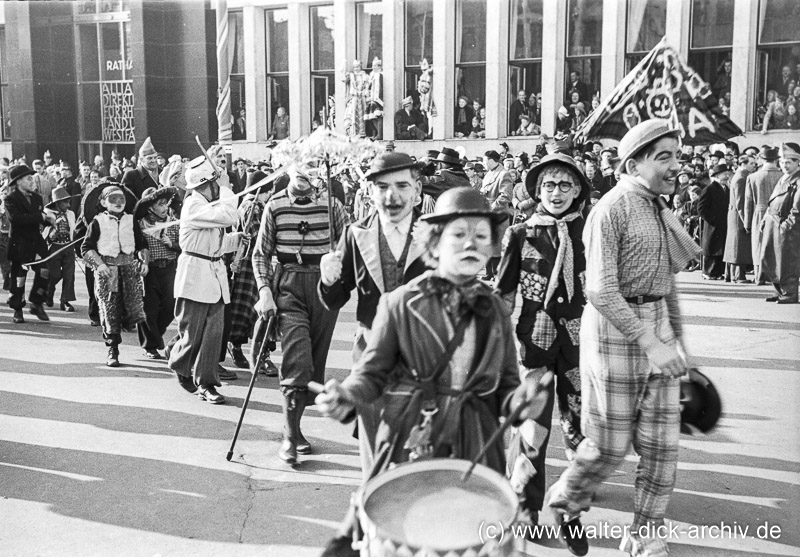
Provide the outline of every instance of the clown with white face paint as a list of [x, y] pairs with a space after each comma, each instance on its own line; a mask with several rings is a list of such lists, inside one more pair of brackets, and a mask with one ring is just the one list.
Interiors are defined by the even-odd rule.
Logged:
[[495, 290], [513, 307], [518, 289], [522, 297], [522, 309], [516, 329], [524, 375], [538, 378], [550, 370], [557, 380], [547, 391], [547, 407], [540, 417], [516, 430], [509, 445], [509, 468], [512, 484], [520, 493], [521, 505], [535, 525], [542, 508], [546, 485], [545, 462], [552, 418], [552, 407], [557, 398], [564, 443], [569, 455], [573, 454], [583, 438], [580, 431], [580, 382], [578, 330], [586, 301], [583, 289], [586, 262], [581, 236], [585, 225], [581, 211], [592, 187], [572, 158], [563, 154], [554, 154], [546, 157], [527, 174], [525, 186], [532, 198], [539, 201], [536, 210], [526, 222], [511, 227], [506, 234]]

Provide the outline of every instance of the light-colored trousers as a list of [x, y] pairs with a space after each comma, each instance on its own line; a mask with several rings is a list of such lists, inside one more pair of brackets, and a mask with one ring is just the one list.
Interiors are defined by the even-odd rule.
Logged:
[[183, 298], [176, 298], [175, 308], [178, 324], [178, 339], [170, 351], [169, 368], [185, 377], [193, 376], [195, 385], [205, 387], [221, 385], [217, 373], [224, 326], [224, 312], [225, 304], [220, 300], [213, 304], [199, 302]]

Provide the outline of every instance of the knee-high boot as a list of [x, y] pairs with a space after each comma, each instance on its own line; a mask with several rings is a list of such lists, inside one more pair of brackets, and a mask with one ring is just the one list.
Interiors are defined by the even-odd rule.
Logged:
[[308, 398], [310, 394], [308, 390], [296, 391], [297, 417], [297, 441], [296, 445], [297, 453], [301, 455], [306, 455], [311, 454], [311, 446], [302, 433], [300, 425], [303, 414], [308, 402]]
[[294, 391], [284, 395], [282, 403], [284, 418], [283, 441], [278, 453], [279, 458], [288, 463], [293, 464], [297, 462], [297, 445], [299, 429], [299, 421], [298, 392]]

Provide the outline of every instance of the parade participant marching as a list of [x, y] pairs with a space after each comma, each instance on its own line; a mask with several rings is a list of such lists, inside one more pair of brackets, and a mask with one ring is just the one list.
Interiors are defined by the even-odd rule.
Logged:
[[[323, 255], [320, 262], [321, 277], [318, 287], [320, 299], [328, 309], [337, 311], [347, 303], [354, 288], [358, 294], [357, 316], [358, 324], [353, 347], [353, 364], [358, 362], [368, 341], [380, 297], [415, 278], [427, 270], [419, 244], [413, 242], [412, 230], [419, 217], [419, 212], [414, 210], [414, 204], [421, 191], [418, 166], [409, 155], [399, 152], [389, 152], [380, 155], [374, 159], [366, 177], [371, 183], [371, 200], [377, 212], [349, 226], [336, 252]], [[382, 405], [377, 402], [370, 406], [362, 406], [359, 410], [358, 438], [363, 473], [367, 474], [371, 468], [375, 437]]]
[[159, 189], [150, 188], [145, 190], [134, 210], [134, 217], [143, 233], [150, 253], [149, 271], [144, 280], [144, 309], [147, 320], [137, 325], [140, 346], [148, 358], [156, 360], [165, 359], [158, 351], [165, 349], [164, 335], [175, 316], [174, 286], [179, 250], [179, 226], [175, 225], [155, 230], [157, 224], [173, 222], [177, 219], [170, 213], [170, 207], [179, 190], [173, 186]]
[[658, 557], [668, 555], [667, 541], [653, 534], [654, 528], [661, 527], [675, 480], [680, 429], [679, 377], [688, 369], [681, 345], [683, 332], [674, 275], [682, 270], [700, 251], [668, 208], [662, 196], [673, 194], [678, 171], [679, 130], [672, 130], [666, 120], [650, 119], [630, 129], [620, 142], [621, 182], [595, 205], [590, 214], [583, 235], [587, 261], [585, 294], [588, 300], [582, 319], [580, 337], [580, 357], [582, 396], [582, 432], [586, 438], [578, 448], [573, 462], [546, 494], [545, 503], [554, 511], [571, 552], [581, 556], [589, 550], [585, 534], [573, 528], [566, 537], [573, 519], [589, 507], [591, 497], [598, 485], [611, 475], [633, 446], [640, 459], [636, 471], [633, 523], [620, 548], [634, 556]]
[[[54, 217], [45, 213], [42, 197], [35, 191], [37, 186], [33, 178], [34, 172], [24, 164], [10, 168], [8, 187], [17, 186], [5, 199], [4, 204], [10, 223], [9, 245], [7, 256], [12, 265], [9, 272], [10, 294], [8, 305], [14, 310], [13, 323], [24, 323], [22, 309], [25, 305], [25, 284], [28, 271], [23, 265], [33, 262], [37, 257], [42, 258], [47, 257], [47, 245], [40, 233], [40, 224], [54, 224]], [[31, 304], [30, 313], [43, 321], [50, 321], [42, 305], [46, 300], [49, 281], [49, 270], [45, 264], [32, 266], [34, 279], [29, 298]]]
[[213, 404], [222, 404], [226, 399], [215, 390], [220, 386], [218, 367], [224, 324], [224, 308], [230, 301], [227, 273], [222, 259], [223, 255], [238, 249], [242, 233], [224, 233], [224, 228], [233, 226], [237, 221], [237, 199], [231, 190], [226, 176], [220, 176], [221, 170], [214, 166], [204, 157], [198, 157], [187, 163], [186, 188], [190, 192], [185, 199], [181, 213], [179, 242], [182, 250], [178, 260], [174, 286], [175, 310], [178, 321], [178, 339], [169, 352], [169, 366], [177, 375], [180, 385], [186, 390]]
[[524, 375], [539, 378], [548, 370], [553, 372], [557, 380], [555, 390], [550, 384], [546, 409], [535, 422], [528, 422], [515, 432], [510, 445], [509, 464], [512, 485], [521, 490], [521, 505], [529, 513], [532, 524], [537, 524], [546, 489], [545, 460], [551, 427], [554, 399], [557, 394], [561, 428], [568, 454], [573, 454], [584, 437], [580, 434], [580, 405], [579, 334], [581, 318], [586, 301], [583, 288], [586, 264], [582, 239], [584, 221], [581, 210], [591, 191], [591, 185], [571, 157], [561, 154], [554, 154], [546, 157], [527, 174], [525, 185], [531, 197], [540, 202], [534, 214], [526, 221], [509, 229], [504, 240], [504, 249], [499, 267], [496, 291], [507, 299], [512, 310], [518, 287], [522, 296], [522, 309], [516, 329]]
[[126, 212], [126, 206], [133, 204], [124, 191], [117, 183], [107, 183], [96, 187], [96, 192], [105, 211], [98, 213], [89, 224], [82, 245], [82, 254], [85, 262], [93, 268], [95, 275], [95, 293], [98, 304], [105, 343], [108, 348], [107, 367], [119, 367], [119, 345], [122, 341], [121, 331], [135, 328], [137, 324], [146, 319], [143, 308], [142, 294], [139, 277], [147, 275], [149, 259], [148, 247], [139, 227], [132, 214]]
[[760, 286], [766, 283], [760, 268], [761, 243], [761, 224], [768, 207], [770, 197], [782, 175], [781, 171], [776, 164], [780, 153], [777, 148], [765, 146], [760, 150], [759, 157], [762, 161], [761, 167], [754, 173], [747, 177], [746, 183], [745, 206], [745, 228], [751, 236], [751, 247], [754, 266], [754, 278]]
[[[242, 345], [247, 343], [252, 335], [257, 317], [255, 305], [258, 300], [258, 290], [252, 266], [252, 253], [254, 241], [250, 240], [237, 252], [235, 261], [231, 264], [233, 279], [231, 291], [231, 327], [227, 349], [237, 367], [250, 367], [248, 362], [242, 351]], [[265, 205], [273, 192], [274, 182], [269, 182], [255, 191], [245, 195], [238, 209], [240, 230], [249, 238], [255, 238], [258, 233]], [[273, 377], [278, 375], [277, 367], [266, 355], [263, 370], [267, 376]], [[250, 187], [264, 179], [267, 175], [259, 170], [249, 174], [246, 187]]]
[[[277, 456], [289, 464], [297, 462], [297, 454], [308, 454], [312, 448], [301, 432], [300, 423], [306, 405], [312, 403], [307, 388], [309, 381], [323, 382], [327, 357], [338, 312], [327, 310], [317, 296], [317, 286], [320, 276], [319, 264], [323, 255], [329, 251], [332, 240], [338, 243], [346, 225], [346, 211], [337, 199], [331, 199], [333, 231], [329, 224], [327, 195], [317, 195], [307, 174], [294, 166], [287, 170], [290, 180], [288, 187], [272, 197], [266, 205], [252, 259], [260, 297], [255, 309], [261, 317], [275, 311], [282, 345], [283, 359], [279, 375], [284, 417], [283, 441]], [[270, 259], [274, 254], [283, 268], [274, 296], [270, 288], [273, 283], [273, 269]]]
[[75, 301], [75, 249], [71, 244], [73, 240], [76, 226], [76, 217], [74, 212], [69, 209], [72, 197], [64, 187], [56, 187], [52, 193], [52, 201], [45, 206], [45, 212], [54, 217], [54, 224], [50, 227], [46, 227], [43, 236], [48, 240], [48, 255], [57, 254], [47, 263], [50, 274], [47, 301], [48, 307], [52, 307], [56, 287], [59, 281], [63, 281], [60, 300], [60, 310], [68, 312], [75, 312], [70, 302]]
[[[317, 399], [321, 411], [340, 421], [351, 419], [354, 411], [382, 396], [385, 405], [377, 438], [372, 477], [393, 464], [424, 458], [452, 457], [470, 460], [477, 456], [485, 443], [499, 427], [499, 418], [507, 415], [526, 400], [531, 400], [531, 408], [525, 409], [520, 419], [537, 417], [543, 406], [541, 397], [533, 397], [537, 386], [535, 380], [527, 379], [521, 385], [511, 324], [504, 302], [477, 278], [499, 241], [500, 227], [505, 223], [506, 215], [492, 211], [481, 194], [470, 187], [451, 189], [441, 195], [433, 213], [421, 217], [416, 239], [424, 248], [426, 258], [435, 268], [381, 298], [368, 342], [361, 359], [350, 376], [341, 383], [332, 378]], [[501, 473], [506, 470], [503, 444], [493, 444], [480, 462]]]
[[760, 265], [762, 271], [772, 283], [776, 291], [776, 296], [767, 297], [767, 301], [782, 304], [791, 304], [798, 303], [798, 279], [800, 275], [800, 213], [800, 146], [796, 143], [783, 143], [780, 149], [780, 163], [783, 175], [769, 198], [769, 204], [762, 223]]

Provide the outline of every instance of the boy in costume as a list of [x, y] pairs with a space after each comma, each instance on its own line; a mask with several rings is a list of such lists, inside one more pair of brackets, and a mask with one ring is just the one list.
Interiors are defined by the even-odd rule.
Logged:
[[45, 228], [43, 235], [48, 242], [48, 255], [58, 252], [48, 263], [50, 279], [46, 304], [52, 307], [56, 287], [59, 281], [63, 281], [60, 300], [60, 310], [68, 312], [75, 312], [70, 302], [75, 301], [75, 248], [70, 245], [73, 240], [76, 226], [76, 215], [70, 208], [70, 202], [72, 197], [64, 187], [57, 187], [52, 192], [52, 201], [45, 206], [45, 213], [53, 216], [55, 223]]

